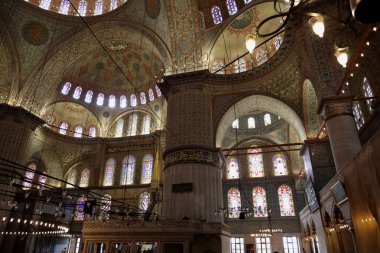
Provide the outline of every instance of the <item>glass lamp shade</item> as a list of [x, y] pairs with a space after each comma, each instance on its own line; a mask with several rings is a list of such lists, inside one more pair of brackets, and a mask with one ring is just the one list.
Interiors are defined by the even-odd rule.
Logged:
[[246, 47], [250, 54], [251, 53], [254, 51], [254, 50], [256, 46], [256, 36], [252, 34], [248, 34], [245, 38], [245, 43]]
[[335, 55], [337, 59], [337, 61], [344, 67], [342, 68], [346, 68], [348, 60], [347, 48], [338, 48], [335, 53]]
[[324, 24], [324, 20], [323, 17], [319, 16], [315, 17], [312, 17], [310, 20], [310, 24], [312, 28], [314, 33], [320, 37], [322, 38], [324, 34], [325, 28]]

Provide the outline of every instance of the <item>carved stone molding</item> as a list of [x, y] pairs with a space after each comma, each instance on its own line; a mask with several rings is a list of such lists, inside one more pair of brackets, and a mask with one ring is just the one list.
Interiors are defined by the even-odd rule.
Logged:
[[351, 96], [338, 96], [334, 97], [323, 98], [319, 106], [318, 111], [326, 121], [332, 118], [339, 116], [345, 115], [354, 116], [353, 114], [352, 105], [352, 101], [353, 97]]

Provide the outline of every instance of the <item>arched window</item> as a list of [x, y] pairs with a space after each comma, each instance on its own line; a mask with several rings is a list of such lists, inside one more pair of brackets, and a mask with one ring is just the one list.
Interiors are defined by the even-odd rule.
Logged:
[[134, 156], [130, 155], [128, 155], [128, 156], [124, 158], [123, 163], [122, 176], [121, 181], [121, 185], [132, 185], [134, 182], [134, 177], [136, 160]]
[[227, 179], [238, 179], [239, 177], [239, 170], [238, 161], [236, 157], [229, 157], [226, 163], [226, 167], [227, 171], [226, 176]]
[[81, 126], [77, 126], [75, 129], [74, 133], [74, 137], [79, 138], [81, 138], [82, 137], [83, 129]]
[[353, 112], [357, 127], [359, 130], [364, 124], [364, 120], [362, 112], [361, 107], [358, 101], [354, 101], [353, 104]]
[[[365, 76], [363, 79], [363, 86], [362, 86], [364, 94], [364, 97], [369, 98], [374, 96], [373, 91], [369, 82], [367, 78]], [[373, 99], [367, 99], [366, 101], [368, 106], [368, 110], [369, 109], [371, 113], [373, 109], [372, 110], [371, 106]]]
[[282, 37], [278, 36], [276, 38], [275, 36], [274, 44], [277, 51], [280, 47], [282, 43], [283, 39]]
[[249, 177], [252, 178], [263, 177], [264, 175], [263, 160], [261, 152], [261, 149], [257, 148], [259, 149], [255, 149], [251, 150], [251, 154], [248, 155], [248, 161], [249, 173]]
[[78, 14], [81, 16], [86, 16], [87, 6], [87, 2], [86, 0], [82, 0], [79, 2], [78, 9]]
[[59, 10], [59, 13], [66, 15], [67, 15], [69, 10], [70, 4], [69, 0], [62, 0]]
[[87, 92], [85, 96], [85, 102], [87, 103], [91, 103], [93, 95], [93, 91], [91, 90], [87, 91]]
[[155, 86], [157, 97], [161, 97], [162, 94], [160, 89], [157, 85]]
[[110, 3], [110, 9], [111, 11], [117, 8], [117, 1], [119, 0], [111, 0]]
[[120, 118], [122, 119], [120, 119], [116, 122], [115, 133], [114, 137], [119, 138], [117, 137], [121, 137], [123, 136], [124, 120], [125, 119]]
[[101, 200], [100, 215], [107, 219], [109, 218], [109, 212], [111, 208], [112, 199], [111, 195], [107, 194], [103, 195], [105, 196], [102, 196]]
[[39, 185], [38, 187], [39, 189], [43, 189], [45, 187], [47, 180], [47, 175], [46, 177], [47, 172], [45, 171], [44, 171], [43, 172], [44, 175], [41, 174], [38, 181], [39, 181]]
[[76, 169], [72, 169], [68, 175], [67, 179], [68, 185], [67, 183], [66, 188], [72, 188], [75, 187], [71, 185], [71, 184], [75, 185], [77, 180], [77, 171]]
[[142, 132], [141, 134], [143, 135], [150, 134], [151, 118], [151, 116], [149, 115], [145, 115], [143, 118], [143, 123]]
[[281, 185], [278, 190], [279, 203], [280, 207], [280, 212], [281, 216], [295, 216], [295, 210], [294, 205], [292, 192], [291, 188], [287, 185]]
[[253, 117], [249, 117], [247, 121], [248, 125], [248, 128], [251, 129], [255, 128], [255, 119]]
[[116, 99], [114, 95], [110, 95], [109, 98], [108, 105], [110, 108], [114, 108], [116, 105]]
[[103, 11], [103, 5], [102, 0], [97, 0], [95, 4], [94, 15], [101, 15]]
[[232, 123], [232, 128], [237, 129], [239, 128], [239, 123], [238, 119], [235, 119]]
[[219, 59], [215, 60], [212, 66], [211, 72], [217, 74], [224, 74], [226, 70], [222, 69], [224, 66], [224, 65], [223, 61]]
[[67, 134], [68, 127], [68, 123], [64, 122], [62, 122], [60, 126], [59, 133], [65, 135]]
[[251, 2], [253, 0], [244, 0], [245, 4], [247, 4]]
[[130, 97], [130, 105], [133, 107], [137, 106], [137, 99], [135, 94], [132, 94]]
[[135, 136], [137, 134], [137, 130], [138, 116], [138, 115], [134, 113], [130, 115], [129, 120], [128, 132], [128, 136]]
[[233, 15], [238, 12], [236, 11], [238, 10], [237, 7], [235, 0], [227, 0], [227, 2], [226, 3], [229, 14], [229, 15]]
[[264, 188], [260, 186], [256, 187], [252, 190], [253, 201], [254, 211], [254, 217], [266, 217], [268, 216], [267, 209], [267, 205], [266, 192]]
[[82, 196], [77, 199], [77, 203], [76, 204], [74, 220], [79, 221], [80, 221], [84, 220], [85, 212], [84, 213], [85, 204], [86, 200], [87, 200], [83, 194]]
[[122, 95], [121, 97], [120, 95], [120, 108], [126, 108], [127, 106], [127, 101], [126, 96]]
[[75, 99], [79, 99], [82, 92], [82, 90], [81, 86], [79, 86], [74, 90], [73, 97]]
[[140, 103], [142, 104], [146, 104], [146, 96], [144, 92], [141, 92], [140, 95]]
[[271, 124], [271, 117], [269, 113], [266, 113], [264, 116], [264, 125], [266, 126]]
[[28, 169], [25, 174], [25, 179], [23, 183], [23, 186], [27, 188], [31, 188], [32, 187], [32, 183], [35, 175], [35, 172], [37, 168], [35, 164], [34, 163], [30, 163], [27, 167], [28, 167]]
[[69, 92], [71, 88], [71, 84], [70, 82], [66, 82], [62, 88], [61, 93], [65, 95], [67, 95]]
[[230, 188], [228, 191], [228, 218], [238, 218], [241, 210], [241, 204], [240, 191], [236, 188]]
[[97, 97], [97, 99], [96, 103], [98, 106], [102, 106], [104, 102], [104, 94], [103, 93], [99, 93]]
[[150, 194], [148, 192], [144, 192], [140, 194], [139, 199], [139, 208], [143, 210], [143, 211], [147, 211], [148, 207], [149, 207], [150, 199]]
[[151, 183], [153, 166], [153, 156], [150, 154], [148, 154], [143, 157], [142, 165], [141, 180], [141, 184], [147, 184]]
[[89, 137], [93, 137], [92, 138], [96, 137], [97, 133], [96, 132], [96, 128], [94, 127], [90, 127], [89, 132]]
[[205, 21], [204, 13], [201, 11], [199, 11], [199, 18], [200, 28], [203, 30], [206, 28]]
[[41, 0], [39, 4], [39, 7], [44, 9], [47, 10], [48, 10], [50, 6], [51, 0]]
[[112, 186], [113, 184], [114, 179], [114, 175], [116, 163], [115, 159], [111, 158], [107, 160], [105, 168], [103, 183], [103, 186]]
[[148, 90], [149, 100], [152, 101], [154, 100], [154, 93], [152, 89], [150, 89]]
[[88, 187], [89, 183], [90, 173], [89, 169], [84, 169], [81, 174], [81, 176], [79, 186], [82, 187]]
[[236, 62], [237, 66], [236, 73], [245, 72], [247, 69], [247, 67], [245, 59], [241, 58], [239, 58]]
[[223, 21], [220, 8], [217, 6], [213, 6], [211, 10], [211, 13], [213, 18], [214, 24], [219, 24]]
[[263, 50], [261, 49], [257, 51], [256, 56], [256, 60], [258, 65], [260, 65], [264, 63], [268, 60], [267, 53]]
[[274, 155], [273, 159], [274, 175], [277, 176], [281, 176], [288, 175], [287, 164], [286, 157], [282, 154], [278, 153]]

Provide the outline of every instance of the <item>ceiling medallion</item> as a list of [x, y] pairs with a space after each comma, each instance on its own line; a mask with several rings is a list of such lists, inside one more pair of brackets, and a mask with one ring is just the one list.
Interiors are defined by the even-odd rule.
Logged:
[[26, 23], [25, 23], [23, 27], [22, 28], [22, 33], [23, 37], [29, 44], [36, 45], [41, 45], [47, 42], [49, 37], [49, 31], [47, 27], [43, 24], [37, 21], [30, 21]]

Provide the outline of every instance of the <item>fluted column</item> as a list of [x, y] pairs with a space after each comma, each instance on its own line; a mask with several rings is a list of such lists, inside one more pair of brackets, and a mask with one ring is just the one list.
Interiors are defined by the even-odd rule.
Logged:
[[212, 94], [206, 90], [203, 80], [204, 71], [200, 71], [187, 74], [172, 76], [167, 78], [165, 83], [161, 85], [162, 90], [166, 97], [168, 102], [166, 141], [166, 149], [163, 155], [165, 161], [165, 165], [163, 173], [163, 217], [173, 219], [182, 219], [186, 217], [193, 220], [221, 221], [221, 217], [215, 215], [215, 211], [222, 206], [222, 173], [219, 152], [214, 147], [214, 140], [212, 122]]
[[352, 102], [353, 97], [349, 96], [338, 96], [334, 97], [330, 97], [323, 99], [319, 107], [319, 111], [325, 120], [327, 130], [337, 171], [340, 171], [357, 153], [361, 147], [359, 136], [352, 109]]

